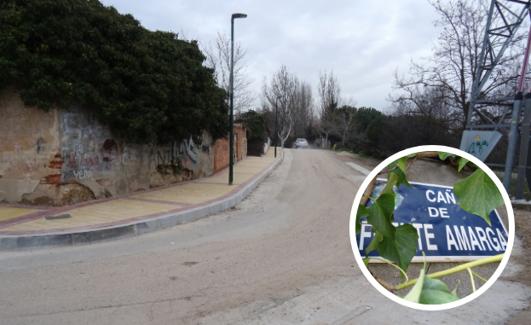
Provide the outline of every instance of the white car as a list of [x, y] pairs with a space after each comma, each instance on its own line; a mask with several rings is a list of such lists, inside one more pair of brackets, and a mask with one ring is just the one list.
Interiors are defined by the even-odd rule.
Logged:
[[294, 143], [294, 148], [308, 148], [309, 146], [308, 141], [304, 138], [297, 138]]

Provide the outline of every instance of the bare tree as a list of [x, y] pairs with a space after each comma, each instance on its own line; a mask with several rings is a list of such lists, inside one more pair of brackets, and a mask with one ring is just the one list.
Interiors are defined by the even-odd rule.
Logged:
[[[449, 125], [460, 126], [463, 121], [463, 110], [455, 107], [455, 98], [446, 87], [436, 84], [429, 84], [422, 82], [415, 81], [408, 83], [396, 76], [397, 83], [400, 90], [400, 95], [393, 99], [395, 106], [397, 115], [413, 115], [442, 120], [447, 121]], [[422, 69], [422, 68], [413, 64], [413, 69]]]
[[264, 95], [267, 104], [274, 113], [278, 114], [277, 127], [275, 131], [281, 143], [281, 147], [283, 147], [286, 141], [291, 134], [294, 122], [293, 115], [293, 110], [295, 99], [296, 90], [298, 82], [297, 78], [289, 73], [286, 66], [283, 65], [273, 76], [269, 85], [264, 84]]
[[340, 101], [340, 89], [339, 84], [336, 78], [333, 74], [333, 72], [327, 73], [326, 72], [320, 74], [318, 89], [318, 93], [320, 98], [319, 111], [320, 109], [320, 129], [323, 137], [322, 142], [322, 146], [328, 146], [328, 139], [330, 135], [336, 131], [337, 127], [335, 113]]
[[313, 118], [313, 101], [311, 87], [308, 83], [295, 79], [296, 83], [295, 87], [296, 89], [294, 94], [293, 113], [294, 128], [293, 132], [296, 137], [305, 137], [308, 129], [311, 125]]
[[[230, 82], [231, 48], [230, 39], [224, 34], [218, 33], [215, 43], [204, 50], [207, 57], [207, 65], [214, 69], [215, 76], [220, 86], [229, 94]], [[253, 97], [250, 88], [251, 81], [248, 78], [245, 72], [245, 52], [240, 43], [236, 43], [234, 49], [234, 109], [237, 115], [251, 108], [253, 101]]]
[[272, 116], [278, 111], [278, 135], [281, 141], [282, 147], [291, 134], [300, 137], [305, 136], [307, 129], [311, 126], [313, 119], [313, 102], [311, 88], [308, 83], [301, 81], [287, 70], [286, 66], [282, 66], [271, 79], [270, 83], [264, 82], [264, 109], [270, 111]]
[[345, 146], [348, 138], [352, 130], [355, 116], [356, 112], [356, 108], [351, 105], [343, 105], [337, 109], [334, 115], [336, 123], [336, 128], [341, 138], [341, 142], [342, 146]]
[[[415, 109], [422, 114], [435, 113], [432, 109], [426, 106], [429, 102], [426, 98], [437, 98], [446, 104], [446, 109], [435, 115], [443, 116], [456, 128], [464, 127], [469, 106], [469, 97], [473, 79], [479, 66], [479, 58], [485, 27], [488, 4], [486, 0], [459, 0], [445, 1], [435, 0], [431, 2], [439, 17], [436, 21], [436, 25], [441, 29], [433, 55], [429, 61], [421, 64], [413, 63], [407, 77], [395, 76], [396, 85], [400, 92], [398, 96], [392, 96], [391, 100], [398, 106]], [[514, 83], [517, 73], [513, 67], [518, 65], [519, 51], [515, 49], [509, 51], [492, 75], [488, 83], [483, 90], [485, 95], [509, 91], [511, 87], [506, 86]], [[515, 45], [521, 41], [522, 37], [515, 37]]]

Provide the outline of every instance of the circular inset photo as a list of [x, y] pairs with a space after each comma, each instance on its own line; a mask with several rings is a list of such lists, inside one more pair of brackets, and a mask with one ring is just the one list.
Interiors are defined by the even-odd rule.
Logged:
[[421, 310], [443, 310], [459, 306], [473, 300], [487, 290], [498, 278], [508, 261], [514, 240], [514, 215], [508, 194], [496, 174], [476, 157], [457, 149], [443, 146], [419, 146], [402, 151], [381, 162], [365, 179], [355, 197], [350, 219], [350, 239], [354, 255], [358, 265], [370, 283], [385, 296], [402, 305]]

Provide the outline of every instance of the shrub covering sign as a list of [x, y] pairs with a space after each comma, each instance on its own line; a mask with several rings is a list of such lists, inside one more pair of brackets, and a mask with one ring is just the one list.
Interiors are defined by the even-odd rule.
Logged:
[[[452, 187], [425, 183], [409, 182], [410, 186], [403, 184], [395, 188], [396, 199], [393, 225], [411, 224], [417, 230], [418, 236], [417, 250], [413, 261], [423, 261], [423, 252], [429, 261], [459, 261], [472, 260], [483, 257], [496, 255], [505, 252], [508, 238], [507, 232], [496, 210], [490, 212], [490, 225], [483, 219], [463, 210], [458, 204]], [[369, 225], [363, 217], [360, 231], [356, 238], [361, 256], [365, 256], [365, 249], [370, 243], [373, 238], [373, 234], [370, 223]], [[371, 197], [377, 197], [386, 185], [385, 180], [378, 180]], [[378, 257], [377, 251], [373, 251], [367, 256]], [[369, 200], [366, 206], [370, 206], [373, 202]]]

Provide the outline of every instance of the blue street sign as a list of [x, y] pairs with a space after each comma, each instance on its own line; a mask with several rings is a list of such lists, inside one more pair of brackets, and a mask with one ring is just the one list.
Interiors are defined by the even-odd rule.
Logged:
[[[416, 256], [413, 261], [423, 261], [423, 251], [427, 261], [465, 261], [499, 254], [505, 252], [508, 238], [507, 232], [496, 210], [490, 212], [491, 227], [480, 217], [465, 211], [459, 207], [452, 187], [424, 183], [410, 182], [411, 186], [402, 185], [395, 189], [396, 197], [394, 216], [395, 226], [405, 223], [411, 224], [417, 229], [419, 237]], [[356, 236], [360, 254], [365, 257], [364, 250], [369, 244], [373, 237], [371, 226], [363, 219], [361, 230]], [[384, 180], [378, 180], [371, 197], [376, 197], [382, 190], [385, 184]], [[377, 257], [379, 253], [375, 251], [370, 253], [368, 257]], [[370, 201], [366, 204], [370, 206], [372, 202]]]

